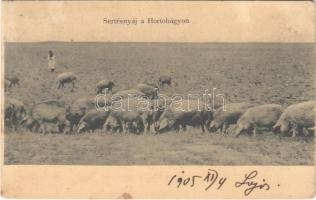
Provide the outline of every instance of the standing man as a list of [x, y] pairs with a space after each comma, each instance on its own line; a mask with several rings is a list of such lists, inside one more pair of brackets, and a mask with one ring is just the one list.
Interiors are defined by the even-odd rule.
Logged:
[[55, 57], [54, 53], [50, 50], [49, 49], [48, 58], [48, 69], [52, 72], [54, 72], [55, 68]]

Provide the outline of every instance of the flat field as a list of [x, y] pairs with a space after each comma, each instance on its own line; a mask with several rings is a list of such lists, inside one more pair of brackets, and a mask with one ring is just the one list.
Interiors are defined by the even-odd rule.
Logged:
[[[313, 44], [274, 44], [264, 43], [250, 44], [202, 43], [79, 43], [47, 42], [43, 43], [5, 43], [5, 75], [10, 76], [14, 74], [20, 77], [21, 86], [10, 88], [4, 95], [24, 101], [28, 106], [41, 101], [51, 99], [60, 99], [70, 104], [76, 99], [95, 95], [95, 84], [101, 79], [112, 79], [116, 84], [114, 91], [131, 88], [138, 83], [145, 80], [157, 80], [160, 75], [170, 75], [173, 80], [172, 86], [162, 88], [163, 93], [171, 95], [177, 93], [183, 94], [194, 93], [202, 94], [207, 88], [210, 92], [215, 87], [217, 92], [225, 95], [226, 102], [250, 102], [258, 104], [277, 103], [285, 106], [307, 100], [315, 99], [315, 81], [314, 49]], [[47, 164], [120, 165], [141, 164], [152, 165], [182, 164], [222, 165], [312, 165], [314, 161], [314, 138], [290, 138], [282, 137], [266, 132], [255, 138], [245, 135], [238, 138], [211, 133], [202, 133], [197, 129], [190, 129], [186, 132], [155, 135], [128, 135], [101, 133], [73, 135], [53, 134], [44, 135], [20, 132], [14, 133], [5, 133], [5, 164]], [[71, 92], [70, 88], [56, 89], [55, 79], [58, 73], [72, 71], [77, 74], [78, 79], [75, 90]], [[48, 50], [53, 50], [56, 56], [56, 73], [49, 73], [47, 69], [47, 56]]]

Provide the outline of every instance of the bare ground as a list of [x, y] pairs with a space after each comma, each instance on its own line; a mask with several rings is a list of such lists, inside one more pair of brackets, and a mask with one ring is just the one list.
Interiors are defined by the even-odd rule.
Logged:
[[[5, 43], [5, 75], [17, 74], [21, 80], [21, 87], [15, 87], [6, 92], [6, 96], [13, 97], [23, 101], [29, 106], [34, 103], [49, 99], [60, 99], [70, 103], [77, 98], [94, 95], [95, 91], [95, 84], [102, 79], [113, 79], [117, 85], [113, 90], [127, 89], [145, 79], [156, 80], [161, 75], [171, 75], [173, 79], [172, 87], [164, 87], [161, 92], [168, 94], [181, 93], [202, 93], [206, 89], [212, 90], [215, 86], [219, 93], [225, 94], [225, 98], [229, 102], [277, 103], [285, 106], [307, 100], [315, 99], [315, 72], [313, 44], [211, 44], [133, 43], [66, 43], [50, 42], [46, 43]], [[211, 165], [313, 165], [314, 143], [312, 138], [295, 138], [281, 137], [266, 133], [254, 138], [244, 135], [237, 138], [208, 133], [202, 134], [196, 128], [180, 134], [170, 133], [159, 135], [127, 135], [102, 133], [73, 135], [53, 134], [44, 135], [31, 133], [5, 133], [5, 164], [74, 164], [97, 165], [123, 165], [146, 164], [161, 165], [166, 164]], [[78, 83], [73, 93], [67, 88], [60, 90], [56, 89], [55, 79], [57, 74], [66, 71], [74, 71], [78, 77]], [[54, 50], [57, 59], [56, 73], [49, 73], [47, 69], [47, 56], [48, 50]]]

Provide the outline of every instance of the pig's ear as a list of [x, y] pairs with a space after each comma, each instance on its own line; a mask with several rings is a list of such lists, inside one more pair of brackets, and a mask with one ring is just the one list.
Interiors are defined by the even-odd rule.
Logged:
[[86, 127], [86, 123], [84, 122], [82, 122], [79, 126], [77, 130], [77, 133], [79, 133]]
[[166, 119], [162, 119], [164, 120], [160, 121], [159, 125], [161, 128], [165, 128], [169, 126], [168, 120]]
[[20, 122], [20, 124], [24, 124], [29, 118], [28, 114], [27, 116], [26, 114], [24, 117]]
[[210, 129], [215, 128], [215, 126], [214, 119], [210, 124], [210, 128], [209, 126]]
[[234, 137], [235, 136], [239, 136], [239, 135], [243, 130], [243, 128], [239, 125], [238, 125], [236, 130], [235, 131]]
[[273, 127], [272, 130], [275, 134], [276, 133], [280, 132], [281, 125], [278, 121]]

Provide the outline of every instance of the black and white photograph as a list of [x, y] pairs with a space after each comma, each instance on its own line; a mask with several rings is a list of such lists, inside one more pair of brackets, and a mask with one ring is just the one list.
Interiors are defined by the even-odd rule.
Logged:
[[1, 195], [5, 198], [37, 199], [41, 198], [98, 199], [234, 199], [256, 198], [260, 199], [313, 198], [315, 194], [315, 149], [316, 63], [315, 4], [310, 1], [115, 1], [101, 0], [97, 1], [4, 0], [2, 4], [1, 93], [2, 116], [1, 131], [2, 135]]
[[314, 165], [315, 71], [315, 43], [226, 43], [118, 42], [47, 42], [23, 43], [11, 42], [4, 43], [5, 96], [5, 110], [4, 161], [6, 165], [34, 164], [39, 165]]

